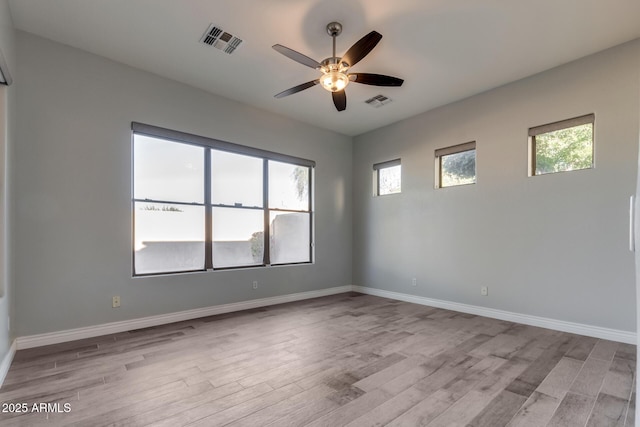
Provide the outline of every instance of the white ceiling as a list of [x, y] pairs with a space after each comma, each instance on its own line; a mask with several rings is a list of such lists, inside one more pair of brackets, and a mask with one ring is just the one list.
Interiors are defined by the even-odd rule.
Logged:
[[[356, 135], [559, 65], [621, 43], [640, 37], [640, 0], [257, 0], [9, 0], [14, 26], [20, 29], [188, 84], [206, 91], [348, 135]], [[282, 99], [276, 99], [273, 95], [295, 85], [318, 78], [319, 72], [294, 62], [270, 48], [277, 42], [320, 61], [331, 55], [331, 39], [325, 31], [326, 24], [334, 20], [342, 23], [345, 29], [337, 41], [338, 56], [343, 54], [353, 43], [372, 30], [380, 32], [384, 38], [367, 57], [353, 67], [352, 71], [387, 74], [406, 79], [402, 88], [382, 88], [352, 83], [346, 89], [348, 102], [346, 111], [336, 112], [329, 93], [318, 86]], [[211, 22], [245, 41], [231, 56], [198, 42], [201, 37]], [[377, 109], [365, 104], [364, 100], [378, 94], [388, 96], [394, 102]]]

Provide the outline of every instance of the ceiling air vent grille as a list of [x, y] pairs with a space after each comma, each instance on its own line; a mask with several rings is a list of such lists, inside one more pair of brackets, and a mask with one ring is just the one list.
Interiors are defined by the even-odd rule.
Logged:
[[243, 40], [226, 32], [212, 24], [211, 24], [200, 40], [200, 42], [210, 46], [212, 46], [228, 54], [233, 53], [238, 46], [243, 42]]
[[373, 107], [378, 108], [382, 106], [391, 102], [392, 100], [389, 98], [385, 96], [380, 94], [366, 100], [365, 103]]

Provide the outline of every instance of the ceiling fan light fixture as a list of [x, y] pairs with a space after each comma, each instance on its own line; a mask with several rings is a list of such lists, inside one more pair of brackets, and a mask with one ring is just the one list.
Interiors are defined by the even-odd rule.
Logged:
[[320, 83], [323, 88], [330, 92], [335, 92], [343, 90], [346, 87], [350, 80], [346, 73], [339, 71], [334, 70], [325, 73], [320, 79]]
[[341, 62], [339, 58], [331, 57], [324, 60], [320, 69], [323, 73], [319, 80], [322, 87], [330, 92], [337, 92], [342, 90], [346, 87], [350, 80], [349, 76], [347, 75], [348, 65]]

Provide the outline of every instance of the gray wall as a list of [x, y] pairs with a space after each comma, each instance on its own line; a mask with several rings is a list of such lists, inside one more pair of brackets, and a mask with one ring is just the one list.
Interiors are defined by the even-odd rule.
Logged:
[[[0, 362], [9, 351], [14, 330], [9, 330], [10, 323], [9, 319], [12, 313], [13, 289], [11, 279], [11, 266], [9, 246], [10, 232], [9, 221], [10, 191], [7, 179], [10, 167], [9, 154], [12, 149], [13, 140], [12, 135], [13, 130], [11, 121], [13, 116], [12, 108], [14, 104], [16, 85], [8, 86], [0, 86]], [[10, 69], [10, 73], [15, 80], [14, 33], [7, 0], [0, 0], [0, 49]]]
[[[16, 196], [12, 221], [17, 335], [24, 336], [246, 300], [351, 284], [351, 175], [352, 153], [351, 138], [300, 123], [200, 91], [181, 84], [22, 32], [17, 32], [18, 71], [20, 76], [17, 104], [17, 143], [12, 158], [11, 187]], [[315, 160], [316, 263], [312, 265], [264, 268], [131, 279], [131, 120]], [[117, 309], [110, 308], [113, 295], [121, 295], [122, 307]], [[252, 280], [260, 282], [257, 290], [252, 289]]]
[[[115, 62], [24, 33], [16, 33], [18, 57], [14, 73], [15, 108], [10, 108], [15, 124], [9, 143], [11, 236], [10, 245], [16, 336], [23, 336], [245, 300], [344, 285], [353, 284], [630, 331], [635, 330], [634, 258], [627, 250], [628, 196], [634, 192], [638, 146], [640, 42], [636, 41], [355, 138], [352, 152], [351, 139], [230, 101]], [[151, 124], [316, 160], [316, 264], [308, 265], [131, 279], [131, 166], [130, 121]], [[527, 127], [592, 112], [596, 114], [596, 168], [592, 170], [527, 178]], [[433, 190], [434, 149], [476, 139], [479, 183], [470, 186]], [[399, 157], [403, 160], [403, 192], [398, 195], [372, 198], [372, 164]], [[0, 302], [0, 351], [8, 347], [5, 320], [12, 286]], [[122, 308], [110, 308], [112, 295], [121, 295]], [[489, 286], [489, 297], [480, 297], [479, 288]], [[252, 280], [259, 280], [259, 290], [251, 290]], [[418, 287], [411, 287], [411, 277], [418, 279]]]
[[[354, 284], [421, 296], [628, 331], [636, 330], [634, 258], [628, 249], [628, 198], [635, 192], [639, 126], [639, 105], [640, 41], [635, 41], [354, 138], [353, 170], [354, 194]], [[527, 128], [589, 113], [595, 113], [595, 169], [535, 177], [527, 177]], [[434, 149], [477, 140], [477, 184], [434, 190]], [[372, 198], [372, 163], [402, 158], [402, 194]], [[489, 286], [489, 297], [480, 296], [480, 286]], [[412, 277], [417, 278], [417, 287], [410, 286]]]

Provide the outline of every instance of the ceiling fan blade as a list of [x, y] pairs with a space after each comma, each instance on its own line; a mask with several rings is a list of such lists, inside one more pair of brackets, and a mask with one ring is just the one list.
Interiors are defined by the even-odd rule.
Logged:
[[338, 111], [342, 111], [346, 109], [346, 102], [347, 104], [346, 95], [343, 89], [342, 91], [332, 92], [332, 96], [333, 100], [335, 106]]
[[353, 66], [367, 55], [377, 44], [381, 40], [382, 36], [381, 34], [375, 31], [373, 31], [366, 35], [353, 45], [345, 54], [340, 61], [346, 62], [349, 66]]
[[358, 83], [377, 86], [401, 86], [405, 80], [394, 77], [385, 75], [366, 73], [353, 73], [349, 74], [350, 80]]
[[288, 96], [304, 90], [314, 86], [318, 84], [319, 80], [317, 78], [316, 80], [304, 83], [291, 88], [279, 93], [275, 95], [276, 98], [280, 98]]
[[321, 67], [321, 64], [313, 59], [306, 56], [296, 51], [279, 44], [277, 44], [272, 46], [272, 48], [287, 57], [303, 65], [307, 66], [311, 68], [318, 69]]

